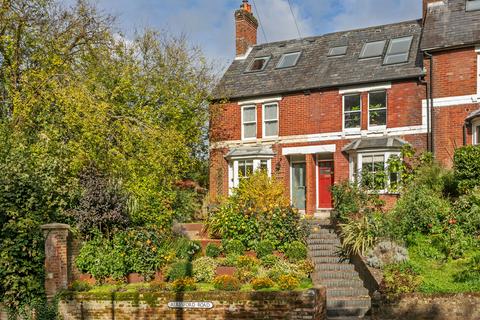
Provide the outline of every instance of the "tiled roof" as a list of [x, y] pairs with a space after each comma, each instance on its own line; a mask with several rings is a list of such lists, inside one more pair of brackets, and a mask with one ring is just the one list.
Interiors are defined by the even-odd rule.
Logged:
[[[256, 45], [245, 60], [235, 60], [228, 69], [213, 94], [216, 99], [229, 98], [242, 98], [277, 94], [321, 88], [344, 86], [366, 83], [418, 77], [423, 74], [419, 45], [421, 34], [421, 22], [416, 20], [349, 31], [333, 33], [301, 40], [293, 40]], [[359, 55], [365, 42], [387, 40], [407, 36], [413, 36], [408, 62], [384, 66], [382, 57], [363, 59], [359, 59]], [[283, 54], [300, 50], [302, 54], [296, 66], [291, 68], [279, 69], [274, 69]], [[245, 71], [255, 57], [272, 56], [264, 71], [249, 73]], [[330, 47], [348, 45], [346, 55], [337, 57], [327, 57]]]
[[241, 147], [233, 149], [224, 157], [228, 159], [232, 158], [253, 157], [271, 157], [275, 156], [275, 154], [272, 149], [271, 147], [263, 146], [257, 146], [253, 147]]
[[408, 143], [401, 139], [396, 137], [383, 137], [379, 138], [364, 138], [353, 141], [347, 145], [342, 149], [343, 152], [347, 152], [360, 150], [375, 149], [400, 149], [404, 145]]
[[465, 11], [466, 4], [466, 0], [444, 0], [434, 4], [429, 7], [426, 17], [423, 36], [421, 44], [421, 49], [423, 50], [470, 45], [471, 44], [480, 43], [480, 10], [474, 11]]

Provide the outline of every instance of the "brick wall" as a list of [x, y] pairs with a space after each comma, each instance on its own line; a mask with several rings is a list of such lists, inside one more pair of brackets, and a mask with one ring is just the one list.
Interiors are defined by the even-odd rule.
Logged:
[[[321, 320], [326, 319], [326, 292], [324, 287], [304, 291], [282, 292], [215, 292], [165, 293], [151, 294], [147, 300], [144, 295], [137, 298], [118, 299], [113, 301], [109, 296], [104, 300], [96, 300], [90, 296], [77, 296], [74, 300], [61, 301], [59, 305], [59, 311], [64, 320], [107, 320], [114, 319], [118, 320], [155, 319], [169, 320], [180, 319], [186, 320], [239, 319], [251, 320], [258, 319], [290, 319]], [[213, 303], [213, 309], [170, 309], [167, 304], [174, 301], [200, 301]]]
[[373, 304], [372, 315], [373, 320], [380, 319], [384, 320], [391, 319], [414, 320], [421, 319], [444, 320], [476, 320], [480, 319], [480, 295], [478, 294], [445, 294], [431, 295], [413, 294], [405, 295], [394, 302], [382, 302]]

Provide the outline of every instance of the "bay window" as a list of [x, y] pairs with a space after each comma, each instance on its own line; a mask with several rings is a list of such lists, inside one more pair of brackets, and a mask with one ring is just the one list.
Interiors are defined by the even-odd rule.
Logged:
[[386, 91], [379, 91], [375, 92], [369, 92], [369, 106], [368, 110], [369, 114], [369, 120], [368, 122], [369, 128], [386, 128], [387, 112], [387, 98]]
[[242, 107], [242, 140], [255, 139], [256, 139], [257, 133], [257, 123], [256, 106], [246, 106]]
[[361, 126], [361, 94], [353, 94], [351, 95], [347, 95], [343, 96], [343, 106], [344, 130], [360, 130]]
[[239, 186], [241, 180], [246, 178], [254, 172], [258, 170], [263, 170], [271, 177], [271, 158], [266, 159], [258, 158], [256, 159], [232, 159], [229, 163], [229, 189], [236, 188]]
[[391, 190], [395, 191], [398, 185], [399, 174], [396, 172], [389, 172], [388, 165], [390, 157], [400, 157], [400, 152], [395, 152], [380, 152], [358, 153], [351, 154], [350, 159], [350, 177], [351, 181], [355, 181], [370, 190], [384, 193]]

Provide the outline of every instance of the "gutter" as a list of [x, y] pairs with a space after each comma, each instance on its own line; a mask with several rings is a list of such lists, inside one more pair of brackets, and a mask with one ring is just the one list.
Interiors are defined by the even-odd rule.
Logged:
[[427, 123], [428, 128], [427, 131], [430, 138], [430, 151], [435, 156], [434, 133], [434, 116], [433, 112], [434, 108], [433, 91], [433, 84], [434, 80], [433, 76], [434, 62], [433, 55], [426, 51], [424, 53], [430, 61], [429, 70], [429, 83], [427, 87], [427, 114], [428, 116]]

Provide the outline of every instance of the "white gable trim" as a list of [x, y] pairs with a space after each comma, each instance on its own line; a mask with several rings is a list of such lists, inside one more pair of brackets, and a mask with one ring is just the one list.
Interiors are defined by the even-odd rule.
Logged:
[[282, 97], [280, 96], [277, 96], [273, 97], [267, 97], [254, 99], [250, 100], [246, 100], [240, 101], [237, 103], [241, 106], [246, 105], [253, 105], [262, 104], [270, 102], [278, 102], [282, 100]]
[[299, 147], [283, 148], [282, 150], [282, 154], [286, 156], [289, 155], [304, 155], [308, 154], [327, 153], [335, 153], [336, 149], [336, 145], [334, 144], [328, 144], [330, 145], [311, 146], [303, 147]]
[[391, 87], [391, 83], [381, 83], [377, 84], [373, 84], [361, 86], [348, 87], [342, 88], [339, 90], [339, 94], [343, 95], [344, 94], [355, 93], [373, 91], [390, 89]]

